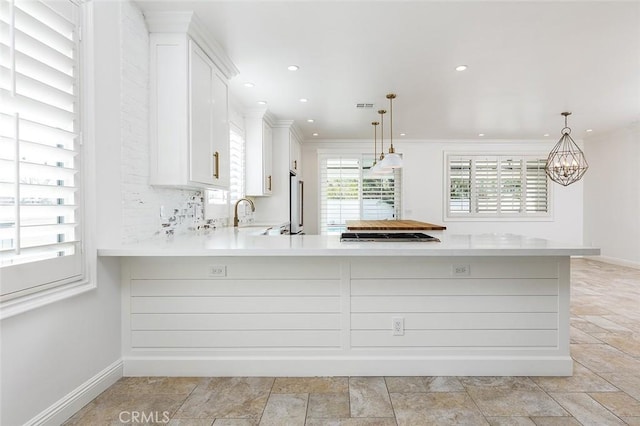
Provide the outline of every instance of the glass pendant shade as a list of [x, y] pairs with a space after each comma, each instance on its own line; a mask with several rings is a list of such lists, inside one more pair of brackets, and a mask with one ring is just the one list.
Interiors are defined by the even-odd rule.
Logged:
[[372, 175], [380, 175], [389, 173], [384, 169], [381, 166], [381, 162], [376, 162], [369, 170], [369, 174]]
[[567, 116], [572, 113], [562, 113], [565, 117], [565, 126], [562, 130], [562, 136], [558, 142], [551, 151], [548, 157], [545, 167], [545, 171], [551, 180], [564, 186], [567, 186], [581, 179], [589, 167], [583, 152], [570, 136], [571, 130], [566, 124]]
[[399, 168], [403, 167], [403, 162], [402, 158], [399, 154], [395, 153], [392, 153], [385, 155], [383, 161], [379, 163], [382, 168], [386, 169], [390, 169]]

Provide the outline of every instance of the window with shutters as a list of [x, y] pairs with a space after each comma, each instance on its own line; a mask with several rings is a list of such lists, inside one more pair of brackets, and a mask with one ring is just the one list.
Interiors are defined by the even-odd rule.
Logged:
[[372, 220], [399, 219], [401, 208], [401, 169], [396, 169], [391, 173], [383, 175], [370, 175], [369, 170], [373, 164], [373, 155], [357, 154], [353, 155], [321, 155], [320, 160], [320, 234], [337, 234], [346, 231], [346, 220]]
[[[205, 219], [212, 220], [216, 220], [233, 217], [235, 204], [237, 201], [245, 196], [245, 140], [243, 132], [240, 128], [233, 124], [230, 127], [229, 150], [229, 162], [230, 166], [229, 173], [230, 181], [229, 186], [229, 190], [217, 189], [209, 189], [205, 190]], [[248, 205], [243, 203], [237, 208], [245, 215], [251, 210], [242, 210], [251, 208]]]
[[2, 301], [79, 280], [83, 277], [80, 175], [80, 84], [79, 37], [80, 7], [75, 2], [64, 0], [23, 1], [19, 0], [1, 0], [1, 48], [0, 165], [0, 263], [2, 275]]
[[229, 198], [232, 205], [237, 201], [245, 196], [245, 140], [242, 131], [232, 126], [230, 133], [230, 175]]
[[447, 155], [446, 160], [447, 177], [445, 190], [446, 194], [447, 218], [454, 218], [511, 217], [515, 218], [550, 217], [551, 210], [550, 201], [550, 188], [544, 168], [547, 159], [540, 156], [523, 156]]

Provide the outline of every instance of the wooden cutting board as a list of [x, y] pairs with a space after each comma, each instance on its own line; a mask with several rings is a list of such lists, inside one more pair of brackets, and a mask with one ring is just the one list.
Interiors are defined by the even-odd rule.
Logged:
[[379, 230], [392, 231], [408, 231], [431, 230], [445, 230], [446, 227], [429, 223], [412, 220], [347, 220], [346, 224], [348, 231], [375, 231]]

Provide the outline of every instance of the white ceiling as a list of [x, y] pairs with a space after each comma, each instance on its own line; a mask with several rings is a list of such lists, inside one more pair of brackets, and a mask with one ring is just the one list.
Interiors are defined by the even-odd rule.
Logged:
[[[584, 138], [589, 127], [594, 135], [628, 125], [640, 118], [640, 1], [615, 2], [573, 1], [488, 2], [482, 1], [225, 1], [137, 0], [143, 10], [194, 10], [241, 72], [230, 83], [231, 94], [244, 107], [256, 107], [257, 100], [267, 100], [269, 110], [279, 119], [294, 119], [307, 139], [372, 139], [371, 121], [378, 119], [377, 109], [388, 109], [387, 92], [398, 94], [394, 104], [394, 141], [405, 131], [407, 139], [477, 139], [480, 132], [487, 139], [543, 139], [544, 133], [557, 140], [563, 125], [562, 111], [573, 111], [569, 121], [575, 139]], [[375, 103], [374, 110], [356, 110], [355, 103]], [[295, 73], [286, 69], [291, 63], [301, 66]], [[454, 71], [459, 64], [469, 65], [465, 72]], [[254, 88], [243, 87], [245, 82], [255, 82]], [[300, 98], [309, 98], [307, 103], [298, 102]]]

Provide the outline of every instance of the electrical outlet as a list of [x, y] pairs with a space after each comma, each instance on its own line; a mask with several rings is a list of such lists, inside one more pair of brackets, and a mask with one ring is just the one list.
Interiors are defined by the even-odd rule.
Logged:
[[452, 275], [455, 276], [469, 276], [470, 274], [470, 265], [466, 264], [468, 265], [453, 265], [452, 268]]
[[211, 277], [226, 277], [227, 273], [226, 266], [224, 265], [212, 265], [208, 266], [208, 276]]
[[392, 331], [394, 336], [400, 336], [404, 335], [404, 318], [402, 317], [392, 317]]

